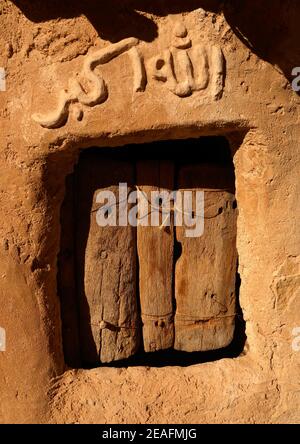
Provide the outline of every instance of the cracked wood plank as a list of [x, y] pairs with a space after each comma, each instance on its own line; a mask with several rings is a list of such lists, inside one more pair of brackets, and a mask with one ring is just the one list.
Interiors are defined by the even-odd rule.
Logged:
[[[171, 216], [169, 226], [143, 226], [147, 212], [141, 206], [141, 201], [139, 201], [139, 212], [140, 222], [137, 228], [137, 241], [139, 264], [139, 282], [140, 302], [142, 315], [144, 348], [146, 352], [152, 352], [172, 347], [174, 342], [173, 303], [172, 299], [173, 285], [173, 259], [174, 247], [173, 220]], [[137, 162], [137, 181], [139, 189], [151, 203], [151, 192], [156, 191], [173, 190], [174, 180], [174, 167], [171, 161], [146, 160]], [[151, 216], [159, 207], [159, 224], [166, 220], [167, 201], [163, 202], [153, 200], [154, 207], [149, 215], [149, 225]]]
[[[178, 178], [180, 190], [193, 190], [194, 195], [197, 190], [204, 190], [204, 234], [199, 237], [185, 237], [186, 226], [176, 227], [176, 240], [182, 244], [182, 254], [176, 263], [175, 276], [175, 291], [176, 305], [175, 328], [175, 349], [189, 352], [215, 350], [229, 345], [233, 338], [235, 322], [235, 287], [237, 262], [236, 241], [236, 222], [237, 212], [234, 191], [234, 175], [230, 168], [216, 165], [202, 164], [204, 165], [189, 165], [181, 167]], [[192, 203], [195, 204], [195, 195]]]
[[112, 191], [117, 198], [115, 205], [108, 205], [109, 209], [102, 213], [110, 219], [115, 214], [118, 219], [120, 206], [118, 197], [119, 183], [123, 182], [128, 184], [128, 193], [133, 187], [134, 170], [133, 165], [125, 161], [99, 155], [98, 152], [82, 158], [79, 164], [78, 179], [77, 242], [77, 263], [79, 279], [80, 321], [80, 336], [83, 361], [92, 364], [98, 361], [106, 363], [127, 358], [134, 354], [138, 349], [140, 338], [140, 325], [138, 318], [136, 291], [136, 240], [135, 229], [130, 226], [99, 226], [96, 219], [99, 215], [98, 211], [106, 201], [97, 204], [97, 198], [99, 191]]

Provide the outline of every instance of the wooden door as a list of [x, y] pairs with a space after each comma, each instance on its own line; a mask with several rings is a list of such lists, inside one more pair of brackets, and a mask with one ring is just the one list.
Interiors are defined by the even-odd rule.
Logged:
[[[131, 163], [113, 158], [102, 157], [99, 152], [82, 158], [78, 168], [77, 227], [76, 231], [79, 310], [80, 315], [79, 320], [81, 351], [83, 362], [92, 364], [98, 361], [106, 363], [127, 358], [134, 354], [138, 349], [140, 338], [140, 323], [138, 317], [136, 287], [136, 233], [134, 228], [130, 226], [118, 226], [119, 209], [121, 204], [118, 200], [119, 183], [128, 183], [128, 192], [133, 188], [134, 174], [134, 168]], [[111, 217], [116, 210], [116, 226], [99, 226], [96, 219], [100, 207], [103, 208], [103, 203], [97, 203], [98, 197], [100, 191], [112, 191], [116, 197], [115, 208], [111, 206], [107, 209], [107, 217]]]
[[[236, 226], [237, 212], [235, 196], [233, 167], [213, 164], [185, 164], [162, 159], [148, 160], [129, 160], [118, 154], [102, 154], [99, 149], [82, 155], [71, 182], [67, 182], [68, 196], [62, 208], [63, 225], [58, 279], [62, 301], [63, 334], [66, 362], [72, 366], [91, 366], [125, 359], [135, 354], [143, 343], [144, 351], [151, 352], [172, 348], [186, 352], [214, 350], [228, 346], [233, 338], [235, 323], [235, 289], [237, 258], [236, 245]], [[154, 201], [152, 192], [170, 192], [176, 189], [181, 192], [190, 191], [193, 196], [193, 212], [197, 214], [196, 191], [204, 191], [204, 232], [195, 237], [187, 237], [188, 228], [184, 217], [186, 208], [174, 207], [173, 201], [164, 201], [164, 195], [158, 195]], [[137, 227], [119, 221], [122, 205], [132, 190], [138, 190], [146, 200], [138, 200], [138, 212], [139, 222]], [[97, 218], [100, 210], [108, 219], [116, 217], [115, 221], [102, 227]], [[115, 202], [99, 201], [100, 192], [113, 192]], [[182, 212], [183, 226], [174, 226], [174, 209]], [[182, 252], [176, 263], [174, 257], [175, 241], [181, 245]], [[127, 183], [127, 196], [119, 197], [119, 183]], [[156, 215], [156, 224], [151, 220], [153, 212], [159, 213], [158, 220]]]
[[204, 190], [204, 231], [201, 237], [185, 237], [187, 226], [176, 227], [177, 240], [182, 244], [182, 254], [176, 264], [175, 279], [176, 314], [175, 319], [175, 349], [189, 352], [219, 349], [229, 345], [233, 338], [235, 319], [235, 286], [237, 257], [236, 246], [236, 218], [237, 212], [234, 194], [234, 173], [227, 167], [208, 165], [191, 165], [180, 168], [178, 180], [178, 186], [181, 191], [190, 190], [194, 193], [198, 190]]

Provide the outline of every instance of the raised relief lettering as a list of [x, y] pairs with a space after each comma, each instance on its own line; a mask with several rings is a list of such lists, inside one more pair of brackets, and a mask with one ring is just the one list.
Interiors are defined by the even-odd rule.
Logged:
[[187, 97], [193, 94], [193, 92], [205, 90], [210, 88], [209, 94], [215, 101], [221, 97], [223, 89], [224, 59], [221, 49], [215, 46], [207, 47], [200, 45], [193, 46], [186, 27], [182, 24], [177, 24], [174, 31], [172, 46], [161, 55], [152, 59], [149, 64], [152, 77], [156, 80], [164, 83], [167, 88], [176, 95], [180, 97]]
[[46, 115], [38, 113], [31, 117], [44, 128], [58, 128], [65, 124], [69, 116], [71, 104], [76, 104], [73, 108], [73, 115], [78, 120], [82, 120], [84, 112], [84, 106], [91, 107], [102, 104], [107, 100], [109, 93], [107, 83], [101, 75], [95, 68], [108, 63], [122, 54], [127, 53], [131, 62], [133, 75], [133, 94], [145, 91], [149, 79], [163, 83], [168, 90], [180, 98], [188, 97], [198, 91], [201, 95], [201, 100], [207, 101], [218, 100], [222, 97], [224, 85], [225, 70], [224, 57], [221, 49], [217, 46], [210, 46], [198, 44], [194, 45], [188, 34], [188, 30], [183, 23], [178, 23], [175, 27], [171, 47], [160, 54], [146, 61], [138, 48], [139, 40], [135, 38], [128, 38], [88, 55], [85, 60], [80, 74], [70, 79], [67, 88], [60, 93], [56, 110]]
[[[60, 93], [59, 102], [57, 110], [47, 115], [35, 114], [31, 117], [38, 123], [45, 128], [56, 128], [61, 126], [67, 121], [70, 105], [77, 102], [90, 107], [100, 104], [106, 101], [108, 97], [108, 91], [106, 83], [102, 77], [95, 73], [95, 68], [99, 65], [105, 64], [122, 54], [129, 51], [135, 72], [135, 76], [134, 87], [135, 91], [141, 91], [145, 82], [145, 76], [141, 58], [135, 47], [139, 41], [134, 38], [123, 39], [120, 43], [113, 44], [90, 55], [85, 60], [82, 71], [78, 79], [70, 78], [68, 88]], [[77, 112], [77, 117], [82, 118], [82, 112]]]

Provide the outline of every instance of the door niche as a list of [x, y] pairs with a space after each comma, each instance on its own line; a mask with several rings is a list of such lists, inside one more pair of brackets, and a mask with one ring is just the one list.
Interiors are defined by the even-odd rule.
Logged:
[[[63, 343], [66, 363], [72, 367], [93, 366], [121, 361], [146, 354], [150, 356], [155, 352], [178, 352], [201, 353], [224, 349], [232, 343], [235, 334], [236, 316], [238, 310], [236, 232], [237, 208], [235, 197], [235, 179], [231, 153], [226, 139], [218, 137], [161, 142], [107, 149], [93, 148], [83, 151], [73, 174], [66, 179], [66, 194], [61, 213], [61, 247], [59, 259], [58, 287], [61, 303]], [[185, 209], [181, 207], [182, 224], [175, 218], [174, 205], [170, 209], [168, 223], [164, 217], [163, 198], [165, 191], [189, 192], [191, 215], [197, 218], [196, 191], [204, 192], [204, 229], [202, 234], [194, 237], [185, 235], [191, 226], [186, 224]], [[139, 220], [136, 227], [125, 222], [121, 209], [125, 204], [119, 193], [119, 184], [127, 184], [125, 199], [128, 211], [134, 211], [134, 204], [126, 199], [133, 190], [153, 205], [151, 192], [156, 191], [159, 197], [156, 203], [158, 218], [154, 224], [144, 205], [137, 201], [136, 210]], [[97, 222], [98, 209], [105, 210], [105, 217], [116, 217], [116, 224], [101, 227]], [[103, 197], [110, 191], [116, 197], [113, 208], [98, 199], [99, 191]]]

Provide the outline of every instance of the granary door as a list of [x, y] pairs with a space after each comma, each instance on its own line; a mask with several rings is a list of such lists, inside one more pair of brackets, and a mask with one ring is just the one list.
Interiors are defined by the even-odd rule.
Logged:
[[[235, 288], [237, 259], [236, 246], [236, 227], [237, 211], [235, 197], [233, 168], [212, 163], [190, 163], [169, 159], [133, 159], [115, 155], [101, 155], [101, 148], [81, 157], [74, 175], [72, 197], [74, 218], [70, 231], [64, 233], [66, 239], [73, 244], [73, 276], [70, 263], [65, 261], [62, 268], [68, 276], [69, 287], [63, 286], [66, 300], [62, 307], [67, 324], [64, 331], [70, 354], [78, 347], [81, 361], [86, 364], [107, 363], [126, 359], [140, 351], [149, 352], [172, 349], [189, 352], [215, 350], [229, 345], [234, 334], [236, 297]], [[125, 207], [130, 210], [134, 203], [128, 197], [133, 190], [137, 196], [136, 204], [137, 224], [131, 223], [121, 212], [127, 199]], [[194, 221], [200, 216], [204, 219], [204, 229], [195, 235], [187, 235], [192, 228], [185, 216], [189, 210]], [[199, 208], [195, 206], [198, 192], [202, 192], [204, 197], [203, 215], [198, 214]], [[170, 200], [167, 209], [165, 196], [173, 193], [180, 195], [181, 203]], [[96, 219], [100, 209], [110, 223], [102, 227]], [[188, 192], [191, 199], [191, 206], [185, 207], [183, 195]], [[126, 195], [120, 196], [120, 184], [126, 184]], [[70, 322], [74, 312], [74, 304], [77, 308], [77, 321]], [[175, 245], [180, 246], [180, 256], [175, 258]], [[72, 337], [69, 329], [73, 326], [77, 330]]]

